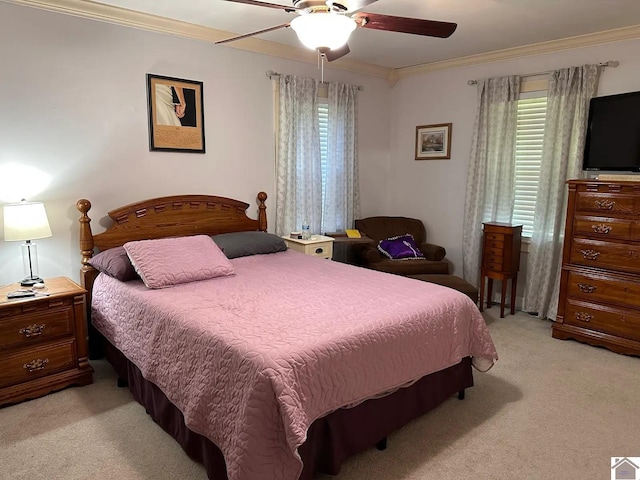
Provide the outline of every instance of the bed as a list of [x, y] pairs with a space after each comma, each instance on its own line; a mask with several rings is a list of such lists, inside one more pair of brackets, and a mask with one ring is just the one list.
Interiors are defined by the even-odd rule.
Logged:
[[[258, 193], [258, 219], [247, 216], [248, 203], [228, 198], [204, 195], [171, 196], [142, 201], [109, 211], [113, 224], [100, 234], [92, 233], [89, 200], [77, 201], [80, 216], [81, 284], [88, 290], [89, 340], [92, 359], [103, 354], [156, 423], [176, 439], [193, 459], [203, 463], [211, 479], [251, 480], [264, 478], [290, 480], [313, 478], [315, 471], [336, 474], [345, 458], [374, 446], [383, 449], [388, 435], [457, 393], [463, 399], [465, 389], [473, 385], [472, 365], [485, 372], [498, 358], [482, 315], [466, 295], [441, 286], [312, 257], [290, 250], [236, 249], [240, 237], [278, 242], [267, 231], [265, 192]], [[120, 254], [123, 246], [141, 278], [122, 280], [98, 271], [96, 259], [105, 252]], [[209, 272], [203, 277], [189, 278], [190, 269]], [[219, 247], [221, 239], [233, 242]]]

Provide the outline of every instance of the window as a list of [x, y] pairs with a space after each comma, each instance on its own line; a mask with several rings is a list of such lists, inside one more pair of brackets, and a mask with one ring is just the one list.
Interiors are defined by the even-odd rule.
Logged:
[[515, 161], [515, 198], [512, 222], [523, 225], [523, 237], [531, 237], [532, 233], [541, 162], [544, 132], [546, 122], [547, 102], [546, 91], [531, 92], [522, 94], [518, 103]]
[[325, 205], [326, 191], [327, 167], [328, 149], [328, 133], [329, 111], [327, 99], [325, 98], [318, 97], [317, 111], [318, 117], [318, 128], [319, 134], [322, 177], [322, 204]]

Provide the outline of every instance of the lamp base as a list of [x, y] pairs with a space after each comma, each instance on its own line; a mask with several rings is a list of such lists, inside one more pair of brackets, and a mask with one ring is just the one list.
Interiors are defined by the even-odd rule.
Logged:
[[21, 286], [32, 287], [37, 283], [44, 283], [44, 280], [38, 277], [27, 277], [20, 282]]

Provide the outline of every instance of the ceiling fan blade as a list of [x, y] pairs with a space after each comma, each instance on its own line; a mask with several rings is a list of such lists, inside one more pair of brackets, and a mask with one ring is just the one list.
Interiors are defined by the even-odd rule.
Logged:
[[216, 41], [215, 44], [222, 44], [243, 39], [257, 35], [277, 30], [283, 28], [287, 28], [291, 25], [288, 23], [276, 26], [246, 34], [233, 37], [219, 41]]
[[292, 6], [287, 6], [275, 4], [264, 2], [257, 0], [222, 0], [230, 2], [246, 4], [265, 7], [278, 9], [287, 11], [288, 12], [292, 12], [296, 11], [296, 8]]
[[412, 34], [444, 38], [451, 36], [458, 26], [454, 23], [393, 16], [371, 13], [358, 12], [351, 16], [360, 27], [380, 30], [393, 31]]
[[331, 62], [340, 58], [348, 54], [350, 51], [348, 44], [345, 44], [344, 46], [326, 51], [325, 56], [329, 62]]
[[329, 0], [325, 3], [333, 10], [336, 10], [342, 12], [354, 12], [366, 6], [376, 2], [377, 0]]

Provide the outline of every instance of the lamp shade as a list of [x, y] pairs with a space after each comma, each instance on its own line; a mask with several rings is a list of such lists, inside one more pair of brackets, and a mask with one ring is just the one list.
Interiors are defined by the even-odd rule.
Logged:
[[4, 205], [4, 241], [14, 241], [33, 240], [52, 236], [44, 204], [40, 202], [22, 202], [20, 203]]
[[356, 28], [356, 22], [351, 18], [346, 16], [333, 13], [323, 12], [317, 12], [300, 15], [291, 21], [290, 26], [296, 33], [300, 41], [308, 48], [315, 49], [326, 48], [332, 50], [340, 47], [346, 44], [352, 31]]

